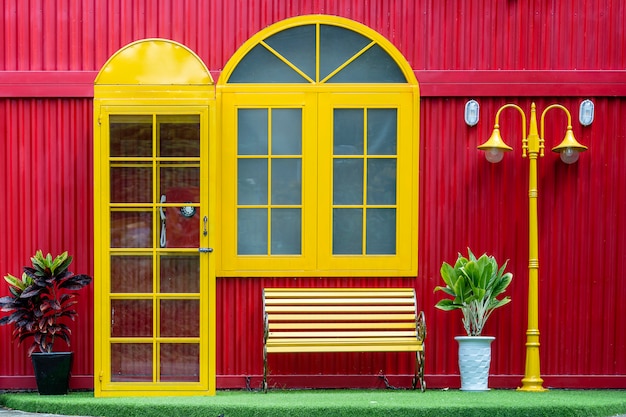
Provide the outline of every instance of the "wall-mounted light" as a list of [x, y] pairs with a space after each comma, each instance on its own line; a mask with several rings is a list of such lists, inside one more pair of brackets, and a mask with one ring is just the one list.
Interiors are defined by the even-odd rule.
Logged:
[[464, 116], [466, 124], [470, 126], [474, 126], [478, 123], [479, 119], [479, 111], [480, 107], [478, 102], [474, 100], [470, 100], [466, 102]]
[[579, 114], [579, 121], [583, 126], [587, 126], [591, 125], [594, 119], [594, 104], [591, 100], [587, 99], [580, 103]]

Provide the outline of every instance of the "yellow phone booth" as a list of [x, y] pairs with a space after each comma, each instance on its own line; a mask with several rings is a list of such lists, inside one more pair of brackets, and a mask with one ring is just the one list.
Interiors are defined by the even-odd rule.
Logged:
[[215, 91], [212, 76], [198, 56], [181, 44], [165, 39], [145, 39], [127, 45], [112, 56], [103, 67], [94, 82], [94, 227], [95, 339], [94, 383], [96, 396], [153, 395], [215, 395], [215, 266], [212, 246], [215, 236]]

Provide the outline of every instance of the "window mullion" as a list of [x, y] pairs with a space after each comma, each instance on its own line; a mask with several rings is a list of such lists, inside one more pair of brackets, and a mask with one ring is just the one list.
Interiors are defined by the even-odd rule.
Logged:
[[363, 125], [363, 180], [362, 178], [363, 184], [362, 219], [362, 249], [361, 254], [366, 256], [367, 240], [367, 211], [368, 207], [367, 203], [368, 185], [368, 132], [367, 128], [368, 124], [368, 113], [367, 108], [364, 108]]
[[272, 256], [272, 209], [273, 205], [272, 198], [272, 188], [273, 190], [272, 176], [272, 108], [268, 108], [267, 139], [267, 167], [268, 165], [267, 174], [267, 194], [267, 225], [266, 223], [267, 231], [267, 254]]

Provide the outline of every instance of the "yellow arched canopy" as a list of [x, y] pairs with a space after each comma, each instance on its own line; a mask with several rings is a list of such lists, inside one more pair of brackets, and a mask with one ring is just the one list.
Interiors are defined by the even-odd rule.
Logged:
[[213, 85], [213, 80], [207, 68], [197, 55], [187, 47], [177, 42], [165, 39], [156, 39], [152, 38], [136, 41], [120, 49], [103, 66], [95, 80], [95, 85]]

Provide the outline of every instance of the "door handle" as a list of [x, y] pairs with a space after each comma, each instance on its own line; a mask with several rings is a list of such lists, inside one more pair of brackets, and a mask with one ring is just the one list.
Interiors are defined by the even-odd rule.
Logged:
[[203, 236], [207, 236], [208, 232], [208, 227], [207, 225], [208, 221], [208, 217], [206, 216], [204, 216], [203, 219]]
[[213, 252], [213, 248], [209, 248], [201, 247], [197, 250], [201, 253], [209, 253]]

